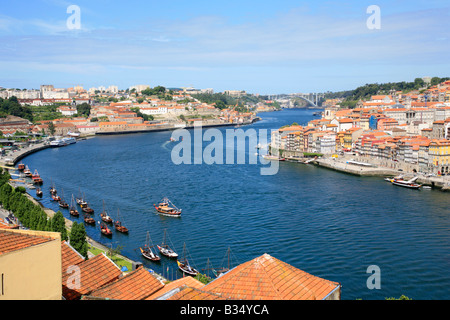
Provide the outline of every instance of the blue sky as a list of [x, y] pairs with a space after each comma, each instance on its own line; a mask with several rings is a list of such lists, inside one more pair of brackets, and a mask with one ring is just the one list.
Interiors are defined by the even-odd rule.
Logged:
[[[53, 0], [35, 1], [4, 1], [0, 9], [0, 86], [8, 88], [37, 88], [42, 84], [52, 84], [59, 88], [83, 84], [85, 88], [114, 85], [122, 89], [138, 84], [147, 84], [151, 86], [212, 88], [217, 92], [225, 90], [244, 90], [248, 92], [265, 94], [278, 93], [335, 91], [352, 89], [367, 83], [406, 81], [425, 76], [450, 76], [450, 2], [446, 0], [336, 1], [245, 0], [211, 1], [161, 1]], [[381, 11], [381, 29], [367, 29], [366, 21], [372, 15], [365, 12], [370, 5], [378, 5]], [[80, 7], [81, 30], [69, 30], [66, 23], [71, 14], [66, 11], [71, 4]]]

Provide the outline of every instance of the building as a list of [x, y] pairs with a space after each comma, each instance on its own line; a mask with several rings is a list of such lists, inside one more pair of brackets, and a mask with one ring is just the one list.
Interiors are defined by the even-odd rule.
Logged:
[[56, 109], [56, 110], [61, 113], [65, 116], [72, 116], [76, 114], [77, 114], [77, 109], [73, 107], [69, 106], [61, 106]]
[[444, 173], [446, 174], [450, 173], [449, 166], [450, 168], [450, 140], [444, 140], [446, 139], [439, 140], [435, 139], [430, 142], [429, 147], [429, 160], [431, 164], [431, 168], [434, 173], [440, 174]]
[[28, 120], [18, 117], [10, 115], [9, 115], [5, 117], [7, 118], [0, 118], [0, 130], [1, 132], [14, 131], [28, 132], [32, 125], [32, 123]]
[[61, 300], [62, 294], [62, 283], [61, 270], [62, 266], [61, 253], [61, 242], [60, 233], [24, 230], [0, 229], [0, 300]]

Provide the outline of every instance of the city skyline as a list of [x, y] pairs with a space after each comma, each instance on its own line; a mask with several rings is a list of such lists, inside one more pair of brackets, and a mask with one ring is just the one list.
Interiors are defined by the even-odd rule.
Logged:
[[[445, 77], [450, 67], [446, 54], [450, 48], [448, 38], [450, 6], [444, 1], [383, 1], [309, 2], [285, 1], [276, 4], [257, 1], [214, 3], [202, 1], [165, 3], [130, 1], [123, 3], [100, 1], [95, 2], [79, 1], [73, 3], [57, 0], [45, 0], [4, 4], [0, 12], [0, 38], [3, 44], [0, 51], [1, 87], [37, 89], [42, 84], [53, 84], [57, 87], [72, 87], [79, 84], [85, 88], [114, 85], [124, 89], [139, 84], [147, 84], [151, 86], [213, 88], [215, 92], [230, 90], [245, 90], [250, 93], [269, 94], [301, 92], [317, 92], [350, 90], [367, 83], [379, 83], [409, 81], [427, 76]], [[371, 15], [367, 8], [375, 4], [380, 10], [380, 29], [370, 29], [367, 24]], [[73, 13], [67, 9], [73, 4], [79, 8], [80, 28], [70, 29], [67, 24]]]

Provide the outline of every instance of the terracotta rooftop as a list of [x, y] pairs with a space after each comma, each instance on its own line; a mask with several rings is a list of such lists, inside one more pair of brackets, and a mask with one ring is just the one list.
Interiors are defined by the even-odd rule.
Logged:
[[197, 288], [187, 287], [188, 286], [184, 286], [182, 287], [181, 287], [179, 292], [176, 293], [167, 299], [168, 300], [225, 300], [228, 299], [224, 297], [219, 294], [217, 294], [201, 290]]
[[151, 295], [145, 298], [145, 300], [153, 300], [158, 298], [166, 294], [175, 289], [180, 287], [187, 286], [191, 288], [195, 288], [199, 289], [205, 285], [201, 282], [197, 280], [192, 277], [188, 276], [189, 277], [185, 277], [172, 281], [164, 286], [164, 287]]
[[61, 244], [62, 266], [62, 272], [63, 274], [67, 272], [69, 266], [77, 265], [85, 260], [82, 256], [65, 241], [64, 240]]
[[222, 297], [235, 299], [252, 300], [321, 300], [336, 289], [340, 287], [339, 283], [330, 281], [314, 276], [281, 261], [267, 254], [261, 256], [240, 265], [231, 270], [227, 273], [211, 282], [201, 289], [211, 293], [221, 294]]
[[0, 255], [30, 247], [44, 243], [54, 240], [53, 238], [43, 236], [27, 234], [18, 232], [15, 232], [11, 230], [5, 229], [0, 229]]
[[122, 273], [120, 269], [108, 258], [103, 254], [99, 254], [99, 255], [84, 261], [76, 265], [80, 268], [80, 273], [79, 288], [70, 288], [66, 284], [73, 284], [70, 282], [74, 274], [65, 272], [62, 276], [63, 290], [64, 299], [71, 300], [79, 299], [82, 295], [86, 295], [106, 284], [118, 279]]
[[119, 300], [142, 300], [155, 292], [163, 288], [164, 285], [158, 280], [148, 271], [143, 267], [139, 267], [139, 268], [131, 272], [125, 276], [98, 289], [93, 291], [89, 296]]

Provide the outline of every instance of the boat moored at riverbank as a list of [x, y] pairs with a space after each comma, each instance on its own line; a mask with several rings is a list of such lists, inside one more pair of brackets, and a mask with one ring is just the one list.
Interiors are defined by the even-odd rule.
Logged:
[[412, 189], [419, 189], [423, 186], [420, 184], [414, 182], [419, 178], [417, 177], [415, 177], [407, 181], [405, 181], [401, 179], [393, 179], [392, 182], [393, 185], [399, 186]]

